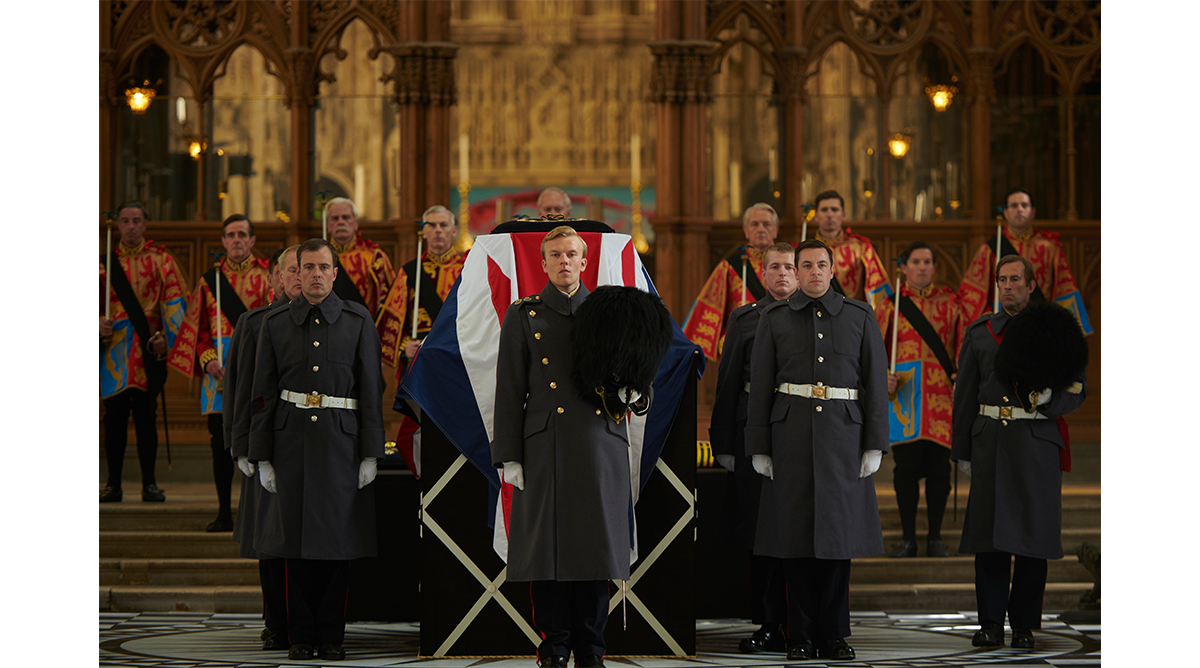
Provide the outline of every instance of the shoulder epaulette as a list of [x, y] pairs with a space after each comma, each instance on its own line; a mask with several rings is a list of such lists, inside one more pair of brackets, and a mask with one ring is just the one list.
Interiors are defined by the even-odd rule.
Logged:
[[853, 298], [845, 297], [843, 301], [844, 305], [854, 306], [869, 313], [873, 313], [874, 312], [871, 306], [867, 302]]
[[978, 326], [983, 325], [995, 314], [992, 313], [985, 313], [980, 316], [974, 321], [968, 325], [967, 330], [969, 330]]

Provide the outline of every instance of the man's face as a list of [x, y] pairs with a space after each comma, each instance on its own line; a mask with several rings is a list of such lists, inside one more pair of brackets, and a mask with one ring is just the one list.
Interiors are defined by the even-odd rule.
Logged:
[[763, 282], [770, 294], [776, 299], [787, 299], [796, 289], [799, 281], [793, 252], [785, 252], [771, 251], [766, 254], [764, 263]]
[[235, 263], [244, 262], [250, 255], [256, 240], [255, 236], [250, 235], [249, 222], [244, 220], [239, 220], [225, 226], [222, 238], [222, 243], [230, 260]]
[[310, 303], [315, 304], [321, 303], [332, 290], [333, 282], [337, 274], [337, 270], [333, 265], [332, 256], [329, 248], [323, 247], [316, 251], [305, 251], [300, 256], [300, 276], [303, 294]]
[[146, 227], [146, 221], [140, 208], [132, 207], [126, 207], [119, 211], [116, 225], [122, 245], [133, 248], [141, 244]]
[[843, 224], [845, 220], [845, 212], [838, 198], [831, 198], [818, 201], [815, 218], [821, 237], [828, 239], [837, 239], [841, 234]]
[[[302, 283], [299, 266], [295, 252], [292, 253], [285, 253], [281, 258], [279, 266], [281, 272], [280, 277], [282, 292], [286, 297], [288, 301], [294, 300], [302, 294]], [[325, 254], [328, 255], [327, 249]]]
[[809, 297], [818, 298], [824, 295], [828, 290], [832, 275], [832, 268], [829, 256], [822, 248], [808, 248], [800, 251], [798, 258], [798, 272], [800, 288]]
[[744, 223], [743, 228], [748, 244], [760, 251], [774, 243], [778, 230], [777, 224], [773, 222], [772, 214], [764, 209], [752, 209], [748, 220]]
[[329, 207], [327, 215], [327, 226], [334, 240], [341, 245], [346, 245], [356, 238], [359, 227], [359, 223], [350, 204], [343, 202]]
[[541, 202], [538, 207], [538, 214], [540, 218], [550, 214], [568, 215], [570, 210], [570, 206], [564, 196], [557, 192], [548, 192], [542, 197]]
[[1034, 219], [1036, 211], [1032, 205], [1030, 197], [1025, 193], [1017, 192], [1008, 197], [1004, 211], [1004, 216], [1012, 233], [1019, 234], [1029, 229]]
[[997, 288], [999, 292], [1001, 305], [1009, 314], [1016, 314], [1027, 306], [1036, 284], [1027, 282], [1024, 273], [1024, 265], [1020, 262], [1010, 262], [1001, 266], [997, 274]]
[[438, 211], [427, 215], [422, 226], [422, 234], [430, 252], [439, 255], [449, 250], [457, 233], [458, 227], [453, 223], [451, 213], [447, 211]]
[[581, 274], [587, 265], [587, 260], [583, 255], [582, 240], [577, 236], [557, 238], [547, 242], [543, 250], [543, 269], [547, 274], [551, 283], [555, 285], [559, 290], [568, 293], [572, 292], [578, 287]]
[[921, 290], [927, 287], [932, 282], [936, 268], [932, 251], [925, 248], [918, 248], [911, 253], [901, 268], [905, 281], [910, 288], [916, 290]]

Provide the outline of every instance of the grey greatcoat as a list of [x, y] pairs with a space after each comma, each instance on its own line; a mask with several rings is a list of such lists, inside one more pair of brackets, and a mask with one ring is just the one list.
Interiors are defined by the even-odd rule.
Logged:
[[971, 462], [971, 485], [959, 553], [999, 551], [1041, 559], [1057, 559], [1063, 556], [1061, 540], [1061, 487], [1060, 450], [1065, 447], [1055, 419], [1076, 410], [1086, 398], [1086, 376], [1082, 373], [1070, 391], [1052, 393], [1050, 402], [1038, 407], [1038, 413], [1052, 419], [998, 420], [978, 414], [980, 405], [1020, 407], [1018, 398], [997, 380], [993, 364], [1000, 346], [991, 333], [1001, 336], [1011, 317], [1005, 311], [980, 317], [968, 327], [960, 353], [958, 374], [955, 382], [952, 459]]
[[[253, 545], [259, 552], [279, 557], [318, 560], [346, 560], [376, 555], [376, 539], [373, 485], [358, 490], [359, 466], [364, 457], [383, 457], [383, 439], [380, 342], [372, 318], [361, 304], [345, 302], [332, 293], [317, 307], [301, 297], [265, 316], [259, 336], [253, 383], [249, 455], [252, 462], [270, 461], [276, 473], [277, 500], [274, 513], [262, 518]], [[358, 410], [339, 408], [301, 408], [280, 398], [283, 389], [359, 400]]]
[[[755, 337], [746, 435], [746, 455], [763, 454], [773, 458], [774, 479], [763, 480], [754, 554], [780, 558], [850, 559], [878, 554], [884, 550], [873, 479], [859, 477], [863, 452], [870, 450], [888, 451], [886, 357], [879, 329], [869, 305], [829, 290], [817, 301], [798, 290], [788, 299], [774, 302], [763, 310]], [[781, 382], [858, 389], [858, 400], [808, 398], [774, 391]]]
[[[225, 359], [226, 369], [222, 385], [223, 426], [225, 446], [234, 460], [249, 453], [250, 405], [258, 335], [263, 319], [270, 310], [287, 305], [286, 299], [279, 298], [270, 304], [251, 309], [240, 316], [235, 326], [233, 336]], [[258, 515], [268, 515], [276, 497], [263, 490], [257, 474], [247, 477], [238, 468], [236, 475], [241, 481], [241, 491], [232, 539], [239, 544], [239, 557], [263, 560], [272, 556], [257, 552], [253, 547], [253, 537]]]
[[498, 355], [494, 437], [491, 446], [493, 464], [499, 468], [507, 461], [521, 462], [524, 470], [524, 491], [514, 489], [509, 522], [508, 579], [516, 581], [587, 581], [629, 578], [631, 490], [628, 440], [625, 422], [619, 425], [583, 399], [572, 381], [570, 341], [575, 312], [590, 292], [582, 284], [570, 299], [549, 282], [541, 294], [510, 305], [502, 325]]

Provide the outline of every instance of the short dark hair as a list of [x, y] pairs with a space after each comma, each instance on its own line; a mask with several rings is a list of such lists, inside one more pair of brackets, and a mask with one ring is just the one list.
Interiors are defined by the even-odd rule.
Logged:
[[1024, 271], [1024, 277], [1027, 284], [1036, 284], [1036, 280], [1033, 267], [1029, 260], [1017, 254], [1011, 254], [1002, 257], [997, 263], [995, 280], [998, 281], [999, 271], [1002, 266], [1013, 263], [1022, 263]]
[[286, 247], [282, 247], [277, 250], [270, 256], [267, 269], [269, 274], [273, 272], [275, 268], [279, 263], [280, 259], [286, 251]]
[[143, 220], [148, 222], [149, 218], [145, 207], [139, 200], [131, 200], [120, 203], [116, 210], [118, 218], [122, 210], [126, 208], [137, 208], [142, 212]]
[[765, 250], [763, 254], [764, 262], [767, 255], [772, 252], [781, 253], [791, 253], [795, 256], [795, 248], [790, 243], [784, 242], [775, 242]]
[[829, 257], [831, 268], [834, 263], [831, 249], [825, 244], [815, 239], [808, 239], [808, 240], [801, 242], [796, 249], [795, 254], [795, 261], [798, 267], [799, 265], [799, 254], [802, 250], [815, 248], [824, 250]]
[[840, 207], [844, 210], [845, 209], [843, 197], [835, 190], [830, 189], [821, 192], [817, 194], [814, 200], [814, 207], [818, 207], [820, 202], [827, 199], [831, 199], [835, 198], [839, 200]]
[[327, 240], [316, 238], [312, 238], [300, 244], [296, 251], [297, 265], [301, 265], [302, 254], [305, 252], [318, 252], [323, 248], [328, 248], [331, 256], [334, 269], [339, 267], [339, 257], [335, 248]]
[[1034, 206], [1032, 194], [1028, 190], [1021, 187], [1017, 187], [1009, 190], [1004, 197], [1004, 207], [1007, 208], [1008, 204], [1008, 200], [1013, 194], [1022, 193], [1028, 196], [1030, 203], [1030, 207]]
[[901, 252], [901, 262], [906, 263], [913, 252], [919, 249], [926, 249], [930, 250], [934, 264], [937, 262], [936, 252], [931, 245], [924, 241], [916, 240], [907, 245]]
[[253, 222], [246, 216], [242, 214], [232, 214], [223, 221], [223, 232], [230, 224], [241, 221], [246, 221], [248, 224], [249, 236], [255, 236], [255, 231]]

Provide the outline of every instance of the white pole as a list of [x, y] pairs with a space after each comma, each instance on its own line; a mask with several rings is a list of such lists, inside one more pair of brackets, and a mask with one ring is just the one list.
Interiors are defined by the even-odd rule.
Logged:
[[807, 221], [805, 221], [802, 225], [802, 235], [801, 242], [802, 242], [806, 241], [807, 237]]
[[414, 278], [415, 285], [412, 312], [412, 317], [411, 338], [415, 341], [417, 337], [418, 321], [419, 310], [420, 306], [419, 301], [421, 287], [420, 274], [423, 270], [422, 253], [422, 238], [418, 237], [418, 248], [416, 265], [415, 270], [417, 272]]
[[322, 239], [327, 241], [327, 208], [328, 204], [327, 203], [323, 206], [322, 213]]
[[994, 292], [994, 307], [993, 312], [998, 313], [1000, 309], [1000, 301], [997, 282], [998, 266], [1000, 258], [1000, 251], [1002, 235], [1002, 225], [997, 223], [997, 235], [995, 252], [996, 258], [996, 266], [994, 267], [992, 288]]
[[221, 307], [221, 294], [220, 285], [222, 272], [220, 262], [218, 262], [215, 269], [216, 285], [215, 289], [216, 293], [216, 328], [215, 343], [218, 357], [217, 358], [219, 366], [223, 367], [223, 359], [221, 343], [222, 320], [221, 319], [222, 314]]
[[111, 223], [110, 221], [107, 231], [106, 271], [105, 309], [105, 320], [111, 320], [111, 278], [112, 274], [111, 269], [112, 247], [111, 244]]
[[742, 294], [741, 303], [744, 304], [748, 302], [747, 297], [746, 277], [747, 273], [746, 267], [749, 249], [747, 246], [746, 251], [742, 256]]

